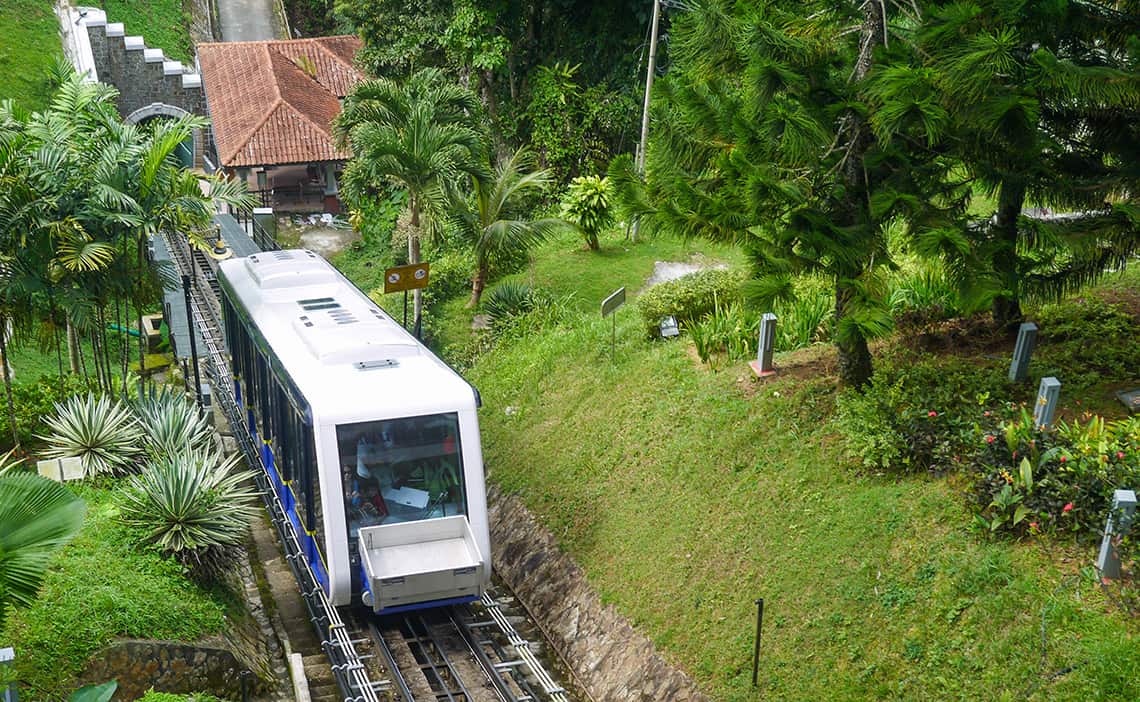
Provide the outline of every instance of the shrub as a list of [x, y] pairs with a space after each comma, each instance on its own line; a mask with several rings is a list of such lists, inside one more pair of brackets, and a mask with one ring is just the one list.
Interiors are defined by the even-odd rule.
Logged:
[[965, 362], [942, 359], [937, 363], [900, 356], [894, 363], [881, 362], [873, 375], [869, 387], [862, 393], [852, 389], [844, 390], [837, 398], [837, 423], [847, 442], [848, 455], [869, 468], [898, 472], [932, 471], [945, 472], [961, 465], [963, 456], [974, 446], [974, 425], [983, 416], [985, 403], [1004, 400], [1009, 392], [1000, 367], [980, 368]]
[[[1064, 305], [1043, 305], [1035, 316], [1040, 329], [1040, 350], [1035, 353], [1035, 360], [1042, 375], [1052, 375], [1062, 378], [1067, 392], [1079, 392], [1105, 383], [1128, 382], [1135, 379], [1136, 368], [1140, 368], [1140, 345], [1135, 342], [1136, 321], [1120, 307], [1093, 297], [1064, 302]], [[1089, 353], [1090, 344], [1094, 345], [1095, 353]]]
[[608, 178], [596, 176], [580, 176], [572, 180], [563, 199], [561, 213], [563, 219], [577, 226], [582, 233], [590, 249], [599, 250], [598, 234], [613, 220], [610, 204], [612, 198]]
[[482, 301], [483, 308], [488, 317], [492, 333], [500, 328], [512, 317], [521, 315], [535, 308], [535, 296], [529, 285], [508, 281], [500, 284], [493, 288]]
[[655, 337], [658, 333], [658, 324], [663, 317], [673, 315], [679, 324], [689, 327], [715, 311], [717, 304], [730, 305], [740, 300], [739, 289], [744, 280], [743, 272], [720, 269], [707, 269], [656, 285], [640, 295], [637, 305], [648, 336]]
[[776, 303], [774, 312], [778, 317], [774, 347], [776, 351], [789, 351], [806, 347], [817, 342], [830, 340], [834, 317], [834, 300], [832, 295], [818, 292], [813, 294], [802, 294], [792, 301]]
[[214, 446], [212, 429], [199, 409], [186, 395], [177, 391], [164, 389], [157, 392], [152, 391], [147, 397], [132, 404], [139, 424], [150, 440], [145, 448], [152, 459], [160, 459], [187, 450], [208, 450]]
[[464, 294], [470, 294], [472, 270], [474, 269], [474, 261], [469, 251], [449, 251], [434, 258], [430, 263], [430, 279], [428, 287], [424, 289], [424, 303], [426, 307], [433, 308], [442, 303]]
[[1140, 478], [1140, 416], [1109, 423], [1099, 416], [1089, 415], [1071, 422], [1059, 421], [1055, 431], [1046, 432], [1035, 427], [1029, 408], [1010, 412], [1003, 420], [980, 425], [975, 433], [970, 463], [975, 472], [973, 501], [978, 524], [991, 532], [1022, 534], [1030, 532], [1073, 532], [1079, 537], [1094, 538], [1102, 531], [1115, 489], [1135, 486]]
[[[13, 385], [13, 401], [16, 417], [17, 431], [22, 447], [26, 450], [32, 444], [41, 440], [40, 436], [48, 431], [47, 419], [53, 415], [55, 406], [73, 397], [99, 391], [96, 382], [77, 375], [45, 376], [32, 383]], [[11, 434], [8, 424], [6, 403], [1, 411], [6, 431], [0, 432], [0, 450], [12, 449]]]
[[248, 476], [247, 471], [235, 469], [238, 455], [220, 461], [213, 452], [182, 452], [155, 462], [138, 475], [132, 477], [123, 494], [122, 514], [125, 522], [144, 531], [146, 540], [157, 545], [160, 550], [204, 578], [216, 577], [236, 555], [236, 547], [242, 543], [248, 524], [256, 516], [255, 493], [241, 486]]
[[46, 420], [50, 433], [41, 437], [49, 445], [44, 455], [50, 458], [76, 456], [80, 457], [87, 476], [102, 473], [122, 474], [132, 468], [140, 449], [138, 440], [141, 430], [130, 409], [112, 398], [89, 394], [84, 397], [74, 397], [56, 406], [56, 414]]
[[892, 281], [889, 302], [892, 315], [904, 325], [918, 327], [962, 315], [962, 309], [955, 289], [941, 272], [928, 270], [919, 270]]

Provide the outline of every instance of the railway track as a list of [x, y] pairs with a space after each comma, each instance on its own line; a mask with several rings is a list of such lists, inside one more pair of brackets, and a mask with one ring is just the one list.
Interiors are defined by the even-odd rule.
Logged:
[[255, 480], [277, 532], [337, 686], [339, 702], [429, 702], [572, 702], [573, 698], [548, 672], [538, 656], [540, 646], [524, 638], [513, 625], [523, 611], [511, 597], [493, 589], [479, 601], [465, 605], [380, 617], [363, 608], [338, 610], [328, 600], [305, 560], [296, 532], [270, 482], [260, 454], [246, 426], [246, 413], [236, 404], [222, 332], [220, 303], [213, 261], [184, 241], [163, 235], [176, 271], [189, 279], [190, 324], [198, 329], [205, 348], [197, 351], [214, 390], [212, 396], [222, 410], [245, 457], [254, 470]]

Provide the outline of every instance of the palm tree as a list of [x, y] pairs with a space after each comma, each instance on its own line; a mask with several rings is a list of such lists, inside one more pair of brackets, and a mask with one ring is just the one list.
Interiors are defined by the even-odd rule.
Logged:
[[[465, 175], [481, 181], [487, 178], [483, 155], [485, 143], [475, 125], [480, 103], [473, 93], [446, 80], [443, 73], [433, 67], [418, 70], [403, 83], [384, 78], [360, 83], [345, 100], [344, 111], [333, 123], [334, 134], [341, 147], [350, 146], [354, 154], [344, 173], [345, 188], [351, 198], [373, 197], [387, 184], [407, 189], [411, 217], [408, 241], [408, 261], [419, 264], [421, 230], [430, 236], [438, 233], [452, 208], [460, 200], [459, 187]], [[417, 289], [414, 294], [414, 312], [417, 325], [422, 315], [422, 294]]]
[[473, 202], [454, 218], [455, 226], [471, 244], [475, 259], [475, 270], [472, 277], [472, 295], [467, 307], [477, 307], [486, 284], [490, 267], [495, 259], [514, 253], [527, 251], [559, 230], [571, 226], [566, 221], [556, 218], [544, 218], [533, 220], [510, 218], [519, 200], [529, 194], [543, 192], [553, 180], [547, 169], [527, 171], [533, 164], [533, 156], [523, 147], [508, 158], [500, 160], [490, 181], [473, 180]]
[[53, 553], [73, 537], [82, 526], [85, 504], [60, 484], [33, 474], [8, 472], [0, 474], [0, 628], [10, 606], [29, 606], [35, 598]]

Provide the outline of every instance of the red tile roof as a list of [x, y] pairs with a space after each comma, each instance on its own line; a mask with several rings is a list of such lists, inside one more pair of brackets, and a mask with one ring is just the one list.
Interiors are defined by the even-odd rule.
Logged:
[[345, 160], [351, 157], [350, 151], [335, 148], [331, 134], [331, 122], [340, 111], [340, 102], [363, 77], [352, 65], [352, 58], [361, 45], [359, 38], [351, 35], [295, 40], [199, 44], [197, 48], [219, 158], [225, 167], [240, 167]]

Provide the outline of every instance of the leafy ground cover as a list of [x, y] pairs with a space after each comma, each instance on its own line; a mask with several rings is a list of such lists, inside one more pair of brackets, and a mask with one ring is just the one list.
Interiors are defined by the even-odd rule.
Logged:
[[75, 679], [92, 653], [116, 637], [136, 637], [192, 641], [220, 630], [232, 601], [220, 592], [206, 591], [189, 581], [175, 562], [160, 557], [156, 551], [139, 546], [140, 535], [122, 525], [110, 484], [84, 485], [72, 488], [87, 502], [87, 514], [82, 532], [55, 559], [38, 600], [31, 608], [11, 613], [5, 629], [0, 632], [0, 640], [16, 648], [16, 673], [21, 686], [21, 699], [49, 701], [65, 699], [73, 688]]
[[143, 36], [148, 47], [161, 49], [168, 58], [189, 63], [193, 57], [193, 46], [187, 29], [189, 22], [180, 0], [101, 0], [98, 4], [107, 13], [108, 21], [124, 23], [127, 34]]
[[[783, 373], [759, 384], [744, 364], [727, 364], [718, 373], [699, 363], [688, 340], [648, 341], [634, 312], [619, 313], [616, 358], [609, 357], [610, 321], [597, 318], [596, 303], [618, 283], [637, 291], [655, 260], [683, 259], [689, 251], [677, 243], [653, 242], [656, 247], [678, 246], [668, 256], [643, 245], [612, 247], [609, 256], [547, 247], [517, 279], [545, 281], [554, 295], [585, 287], [597, 294], [535, 334], [506, 338], [476, 361], [468, 376], [481, 390], [485, 454], [490, 479], [523, 497], [586, 572], [605, 600], [616, 605], [719, 700], [792, 699], [1132, 699], [1140, 697], [1140, 647], [1136, 646], [1137, 623], [1098, 585], [1091, 546], [1031, 534], [1018, 541], [992, 540], [978, 531], [960, 477], [938, 478], [926, 473], [891, 475], [865, 470], [851, 457], [836, 422], [833, 350], [823, 345], [776, 357]], [[926, 353], [929, 364], [962, 353], [981, 378], [1001, 376], [1009, 361], [1004, 339], [984, 349], [955, 341]], [[758, 691], [750, 687], [756, 597], [766, 598], [765, 633]], [[1074, 368], [1073, 346], [1042, 344], [1036, 371]], [[1074, 381], [1071, 399], [1110, 405], [1108, 382]], [[914, 351], [917, 334], [879, 345], [880, 357]], [[1126, 296], [1136, 280], [1110, 281], [1097, 294]], [[458, 299], [444, 306], [445, 315], [464, 316]], [[972, 394], [943, 401], [977, 404]], [[466, 322], [448, 327], [462, 334]]]
[[43, 108], [50, 98], [49, 72], [55, 61], [62, 56], [57, 19], [53, 12], [51, 3], [44, 0], [5, 0], [0, 6], [0, 27], [4, 28], [5, 38], [0, 45], [0, 100], [12, 99], [24, 109], [35, 110]]

